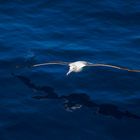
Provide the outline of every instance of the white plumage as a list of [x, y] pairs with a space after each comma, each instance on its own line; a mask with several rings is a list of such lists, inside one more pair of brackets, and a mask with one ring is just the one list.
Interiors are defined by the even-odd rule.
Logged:
[[86, 66], [93, 66], [96, 67], [94, 66], [99, 67], [108, 67], [118, 69], [125, 70], [131, 72], [140, 72], [140, 70], [132, 70], [130, 69], [117, 66], [105, 64], [101, 64], [97, 63], [99, 64], [90, 63], [86, 61], [77, 61], [69, 63], [70, 62], [63, 62], [59, 61], [57, 62], [52, 62], [44, 63], [33, 65], [33, 67], [36, 67], [46, 65], [51, 65], [55, 64], [62, 65], [68, 65], [69, 66], [69, 70], [66, 75], [68, 75], [72, 72], [78, 72], [82, 71], [82, 69]]
[[87, 66], [87, 62], [85, 61], [78, 61], [70, 63], [69, 64], [69, 70], [66, 75], [68, 75], [72, 72], [78, 72], [82, 71], [83, 67]]

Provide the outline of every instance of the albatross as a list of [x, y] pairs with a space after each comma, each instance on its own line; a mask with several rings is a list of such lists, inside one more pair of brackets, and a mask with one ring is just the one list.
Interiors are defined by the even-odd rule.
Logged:
[[38, 64], [33, 65], [33, 67], [45, 66], [46, 65], [65, 65], [69, 66], [69, 69], [67, 73], [65, 74], [68, 75], [73, 72], [78, 72], [82, 71], [84, 67], [88, 66], [99, 67], [108, 67], [118, 69], [127, 71], [132, 72], [140, 72], [140, 70], [129, 69], [127, 68], [117, 66], [108, 64], [103, 64], [99, 63], [95, 64], [97, 63], [92, 63], [85, 61], [81, 61], [69, 62], [65, 62], [60, 61], [56, 62], [50, 62]]

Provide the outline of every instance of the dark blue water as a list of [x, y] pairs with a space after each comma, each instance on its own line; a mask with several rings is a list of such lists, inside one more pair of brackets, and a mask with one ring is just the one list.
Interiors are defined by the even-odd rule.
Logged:
[[111, 64], [126, 67], [133, 69], [140, 69], [140, 4], [139, 0], [61, 0], [0, 0], [0, 140], [59, 140], [113, 140], [140, 140], [140, 73], [132, 73], [115, 69], [94, 67], [90, 68], [85, 68], [81, 73], [74, 73], [68, 76], [65, 75], [68, 69], [66, 66], [52, 66], [33, 68], [29, 67], [33, 64], [51, 61], [64, 61], [69, 62], [83, 60], [95, 63], [100, 63]]

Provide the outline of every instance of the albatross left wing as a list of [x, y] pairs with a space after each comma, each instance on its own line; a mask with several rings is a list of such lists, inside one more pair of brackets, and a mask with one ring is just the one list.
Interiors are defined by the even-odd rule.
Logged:
[[131, 72], [140, 72], [140, 70], [135, 70], [122, 67], [112, 65], [106, 64], [88, 64], [88, 66], [92, 66], [101, 67], [99, 66], [104, 67], [109, 67], [117, 69], [124, 70]]

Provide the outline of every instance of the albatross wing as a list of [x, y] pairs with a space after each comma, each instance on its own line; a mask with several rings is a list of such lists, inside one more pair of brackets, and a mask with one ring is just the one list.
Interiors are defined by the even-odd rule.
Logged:
[[140, 72], [140, 70], [134, 70], [136, 69], [132, 70], [134, 69], [130, 69], [122, 67], [112, 65], [106, 64], [90, 64], [87, 66], [96, 66], [101, 67], [99, 66], [104, 67], [109, 67], [117, 69], [124, 70], [131, 72]]
[[48, 65], [69, 65], [69, 63], [68, 62], [56, 61], [52, 61], [54, 62], [49, 62], [37, 64], [33, 65], [33, 67], [43, 66]]

